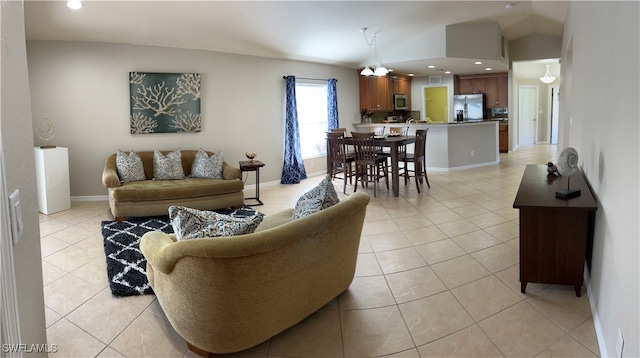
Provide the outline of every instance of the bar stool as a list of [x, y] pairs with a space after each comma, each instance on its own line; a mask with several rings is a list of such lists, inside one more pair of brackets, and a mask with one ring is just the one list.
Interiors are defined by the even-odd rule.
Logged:
[[[407, 183], [411, 172], [413, 174], [418, 192], [420, 194], [420, 184], [425, 180], [428, 187], [430, 188], [430, 185], [426, 171], [426, 138], [428, 129], [416, 130], [416, 140], [414, 146], [414, 154], [406, 153], [406, 152], [398, 158], [403, 164], [403, 170], [399, 175], [404, 176], [405, 186]], [[413, 163], [413, 171], [408, 168], [408, 163]]]

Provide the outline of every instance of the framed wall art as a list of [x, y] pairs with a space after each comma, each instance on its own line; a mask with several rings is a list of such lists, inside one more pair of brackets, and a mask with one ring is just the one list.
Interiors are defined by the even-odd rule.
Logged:
[[129, 72], [130, 94], [130, 126], [132, 134], [191, 132], [201, 132], [201, 115], [200, 111], [201, 91], [201, 75], [196, 73], [159, 73]]

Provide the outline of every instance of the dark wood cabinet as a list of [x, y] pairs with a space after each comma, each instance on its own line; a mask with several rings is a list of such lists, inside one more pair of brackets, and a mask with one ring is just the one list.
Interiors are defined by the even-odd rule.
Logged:
[[372, 111], [380, 111], [389, 112], [393, 111], [393, 94], [403, 94], [407, 95], [409, 109], [410, 107], [411, 86], [410, 88], [411, 78], [394, 75], [394, 77], [386, 76], [359, 76], [359, 87], [360, 109], [368, 109]]
[[496, 103], [496, 107], [508, 107], [508, 77], [506, 74], [499, 76], [498, 75], [497, 80], [498, 102]]
[[499, 126], [499, 152], [502, 153], [507, 153], [508, 151], [508, 140], [509, 136], [508, 131], [508, 124], [504, 124], [500, 123]]
[[373, 111], [388, 111], [392, 110], [392, 93], [389, 92], [388, 78], [384, 76], [380, 77], [376, 76], [360, 76], [359, 82], [360, 96], [360, 105], [361, 109], [367, 109]]
[[520, 272], [521, 292], [525, 293], [528, 282], [552, 284], [572, 285], [575, 289], [576, 295], [581, 297], [581, 288], [583, 284], [583, 272], [585, 260], [589, 260], [592, 245], [597, 204], [581, 172], [572, 176], [570, 182], [571, 189], [580, 189], [582, 195], [568, 200], [557, 198], [554, 193], [567, 188], [567, 177], [548, 175], [546, 165], [532, 164], [526, 166], [521, 183], [512, 207], [519, 209], [520, 235]]
[[392, 77], [393, 89], [393, 94], [405, 94], [405, 95], [409, 94], [410, 88], [410, 80], [402, 77], [394, 77], [393, 79]]
[[484, 93], [486, 96], [486, 108], [503, 107], [508, 107], [508, 77], [506, 73], [500, 73], [498, 74], [457, 75], [454, 84], [454, 90], [456, 94], [463, 94]]

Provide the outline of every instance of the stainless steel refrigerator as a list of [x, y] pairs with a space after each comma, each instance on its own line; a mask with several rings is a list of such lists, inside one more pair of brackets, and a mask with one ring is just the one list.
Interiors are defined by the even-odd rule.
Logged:
[[484, 94], [469, 94], [467, 95], [454, 95], [454, 119], [459, 121], [459, 114], [462, 113], [462, 120], [467, 121], [476, 121], [484, 119], [484, 111], [485, 103]]

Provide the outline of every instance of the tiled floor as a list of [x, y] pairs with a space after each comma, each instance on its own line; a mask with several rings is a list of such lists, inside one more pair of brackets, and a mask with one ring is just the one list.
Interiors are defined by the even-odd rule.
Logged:
[[[401, 197], [395, 198], [386, 191], [379, 192], [369, 205], [360, 248], [356, 276], [349, 289], [306, 320], [260, 345], [237, 355], [255, 357], [367, 357], [391, 355], [398, 357], [491, 356], [594, 357], [599, 353], [587, 295], [577, 298], [572, 287], [529, 283], [526, 294], [520, 294], [518, 258], [518, 212], [511, 207], [526, 163], [547, 163], [556, 158], [556, 147], [542, 145], [523, 148], [512, 154], [501, 154], [501, 164], [481, 168], [448, 172], [429, 172], [431, 188], [418, 195], [415, 186], [401, 184]], [[42, 256], [48, 342], [59, 347], [56, 357], [194, 357], [171, 327], [153, 295], [124, 298], [112, 298], [108, 287], [100, 226], [100, 221], [108, 219], [107, 202], [73, 202], [71, 210], [41, 217]], [[321, 180], [321, 176], [308, 179], [299, 185], [262, 185], [261, 198], [266, 204], [257, 209], [267, 214], [292, 206], [300, 195]], [[339, 192], [343, 183], [336, 181]]]

